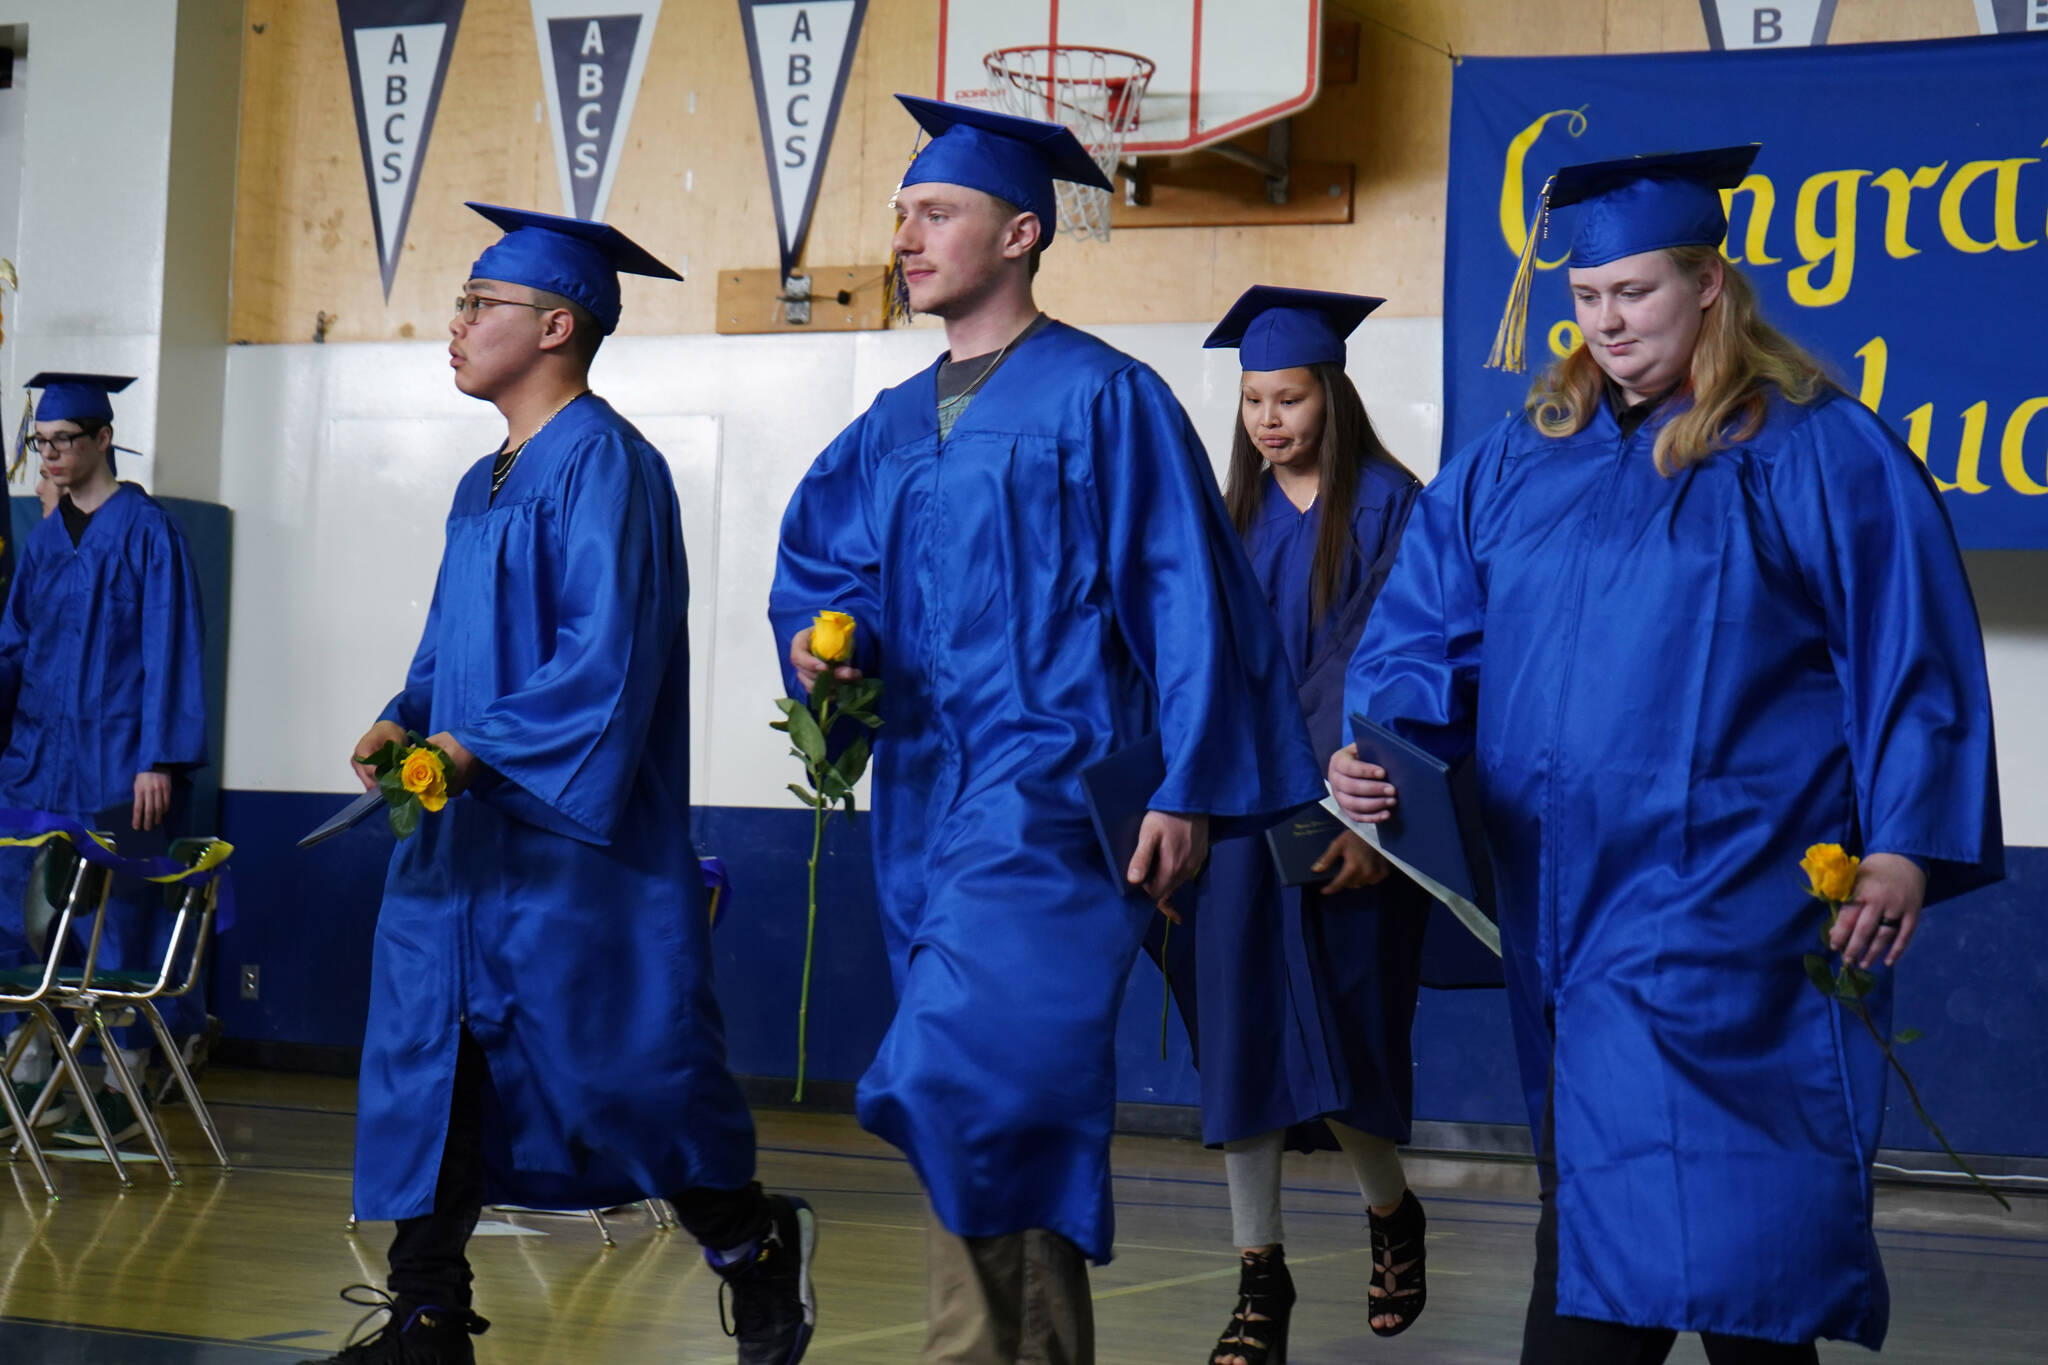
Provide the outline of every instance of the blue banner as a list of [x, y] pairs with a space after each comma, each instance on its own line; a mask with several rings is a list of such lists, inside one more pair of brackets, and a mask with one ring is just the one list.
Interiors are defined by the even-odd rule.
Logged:
[[[1444, 362], [1447, 458], [1521, 405], [1531, 376], [1484, 369], [1544, 180], [1562, 166], [1639, 154], [1761, 142], [1752, 175], [1727, 195], [1731, 228], [1723, 252], [1756, 282], [1768, 319], [1824, 360], [1845, 388], [1881, 414], [1931, 469], [1965, 548], [2048, 548], [2048, 352], [2041, 313], [2048, 296], [2048, 45], [2035, 35], [1794, 50], [1568, 58], [1465, 58], [1455, 70], [1447, 203]], [[1579, 342], [1563, 264], [1573, 209], [1552, 215], [1530, 300], [1528, 352], [1532, 373]]]

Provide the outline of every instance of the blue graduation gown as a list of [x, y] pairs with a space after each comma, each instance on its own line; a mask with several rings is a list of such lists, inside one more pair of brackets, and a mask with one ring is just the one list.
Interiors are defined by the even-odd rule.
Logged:
[[[136, 776], [153, 768], [191, 769], [207, 762], [202, 602], [188, 544], [176, 520], [139, 486], [123, 482], [93, 514], [75, 547], [60, 515], [46, 515], [29, 535], [0, 623], [0, 729], [9, 735], [0, 763], [0, 806], [66, 815], [117, 834], [122, 852], [144, 855], [163, 851], [168, 831], [130, 831]], [[99, 960], [110, 968], [155, 967], [168, 929], [161, 887], [119, 882], [110, 894]], [[18, 965], [29, 956], [21, 931], [21, 906], [34, 856], [18, 849], [0, 861], [0, 956]], [[201, 1011], [195, 1001], [165, 1003], [176, 1032]]]
[[206, 763], [202, 606], [189, 548], [178, 523], [139, 486], [124, 483], [95, 511], [75, 548], [59, 514], [42, 519], [31, 534], [0, 625], [0, 705], [11, 718], [11, 734], [0, 764], [0, 797], [13, 806], [84, 816], [132, 801], [136, 776], [154, 766], [191, 767]]
[[770, 616], [783, 646], [823, 608], [850, 612], [860, 624], [861, 666], [884, 678], [872, 818], [878, 889], [899, 1008], [857, 1095], [861, 1123], [909, 1154], [945, 1226], [963, 1237], [1051, 1228], [1106, 1263], [1113, 1238], [1108, 1149], [1114, 1108], [1114, 1017], [1152, 905], [1118, 893], [1123, 871], [1105, 866], [1077, 778], [1086, 764], [1157, 729], [1168, 761], [1153, 808], [1210, 814], [1214, 828], [1274, 817], [1322, 792], [1277, 635], [1226, 515], [1202, 446], [1168, 387], [1147, 367], [1076, 329], [1052, 322], [1019, 344], [939, 443], [934, 366], [883, 394], [816, 460], [786, 512]]
[[[1561, 1314], [1796, 1342], [1831, 1336], [1877, 1347], [1885, 1334], [1889, 1296], [1871, 1229], [1871, 1163], [1883, 1110], [1884, 1062], [1859, 1025], [1811, 987], [1800, 964], [1820, 921], [1797, 862], [1818, 841], [1912, 856], [1928, 869], [1930, 903], [2003, 874], [1990, 707], [1978, 619], [1948, 522], [1924, 469], [1876, 416], [1837, 394], [1801, 408], [1778, 402], [1758, 435], [1667, 480], [1654, 471], [1649, 448], [1670, 404], [1629, 440], [1605, 410], [1579, 435], [1551, 440], [1514, 418], [1468, 449], [1426, 490], [1352, 666], [1351, 705], [1447, 757], [1475, 749], [1496, 872], [1512, 1014], [1533, 1125], [1553, 1084]], [[1883, 1027], [1889, 990], [1873, 998]]]
[[[1167, 937], [1173, 984], [1186, 1016], [1190, 999], [1201, 1083], [1203, 1140], [1217, 1145], [1326, 1117], [1399, 1142], [1408, 1140], [1412, 1110], [1411, 1030], [1430, 899], [1404, 877], [1334, 896], [1279, 886], [1266, 841], [1251, 837], [1217, 844], [1203, 880], [1182, 905], [1190, 926]], [[1248, 556], [1276, 621], [1316, 755], [1324, 760], [1342, 744], [1341, 678], [1390, 566], [1419, 485], [1406, 470], [1375, 460], [1363, 466], [1351, 519], [1354, 556], [1341, 592], [1318, 623], [1312, 612], [1313, 569], [1322, 504], [1300, 511], [1268, 475], [1259, 512], [1243, 539]], [[1292, 1135], [1304, 1150], [1334, 1145], [1319, 1123]], [[1339, 684], [1308, 689], [1312, 676]]]
[[753, 1176], [752, 1120], [725, 1062], [722, 1020], [713, 992], [704, 888], [690, 834], [687, 579], [676, 494], [660, 452], [594, 394], [571, 403], [528, 444], [493, 504], [490, 457], [472, 466], [457, 488], [431, 611], [407, 681], [383, 716], [424, 735], [447, 729], [495, 774], [423, 822], [393, 853], [376, 934], [369, 1019], [359, 1093], [354, 1199], [360, 1217], [396, 1220], [430, 1211], [440, 1166], [460, 1029], [474, 1034], [490, 1067], [483, 1108], [487, 1200], [580, 1209], [701, 1187], [740, 1188]]

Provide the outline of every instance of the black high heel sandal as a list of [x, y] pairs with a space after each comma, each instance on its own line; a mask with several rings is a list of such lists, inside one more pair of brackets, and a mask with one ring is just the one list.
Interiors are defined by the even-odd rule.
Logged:
[[1251, 1365], [1285, 1365], [1290, 1317], [1297, 1295], [1280, 1246], [1268, 1252], [1242, 1252], [1238, 1304], [1209, 1359], [1211, 1365], [1233, 1357]]
[[1422, 1313], [1427, 1301], [1424, 1234], [1427, 1222], [1421, 1205], [1411, 1190], [1405, 1190], [1396, 1212], [1384, 1218], [1368, 1210], [1373, 1261], [1369, 1318], [1397, 1317], [1396, 1325], [1385, 1327], [1370, 1322], [1374, 1335], [1390, 1338], [1406, 1330]]

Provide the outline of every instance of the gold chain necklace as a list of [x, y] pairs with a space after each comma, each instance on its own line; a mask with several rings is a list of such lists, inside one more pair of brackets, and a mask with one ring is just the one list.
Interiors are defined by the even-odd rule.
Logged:
[[1000, 364], [1007, 351], [1036, 324], [1037, 318], [1035, 315], [1033, 321], [1007, 341], [998, 351], [988, 365], [967, 387], [949, 401], [957, 406], [964, 403], [990, 376]]
[[549, 423], [572, 403], [589, 392], [587, 389], [572, 395], [549, 414], [535, 430], [516, 447], [512, 449], [502, 468], [494, 473], [492, 480], [491, 493], [493, 499], [508, 478], [518, 459], [528, 444], [544, 430]]

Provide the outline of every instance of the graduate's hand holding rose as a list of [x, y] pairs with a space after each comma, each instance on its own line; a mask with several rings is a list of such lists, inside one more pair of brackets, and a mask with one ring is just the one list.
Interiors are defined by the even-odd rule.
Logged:
[[1328, 771], [1328, 781], [1340, 807], [1347, 816], [1359, 823], [1383, 823], [1397, 802], [1396, 788], [1385, 780], [1387, 775], [1383, 769], [1359, 758], [1355, 745], [1347, 745], [1332, 756]]
[[1829, 948], [1842, 954], [1844, 961], [1869, 969], [1881, 956], [1888, 967], [1899, 962], [1916, 930], [1925, 895], [1925, 873], [1910, 859], [1897, 854], [1873, 853], [1864, 857], [1854, 871], [1853, 889], [1841, 908], [1830, 934]]
[[1181, 915], [1170, 903], [1171, 894], [1198, 875], [1208, 853], [1208, 816], [1204, 814], [1185, 814], [1148, 810], [1141, 825], [1137, 846], [1126, 879], [1133, 885], [1141, 885], [1171, 922], [1181, 923]]
[[820, 612], [817, 623], [797, 634], [790, 645], [789, 660], [807, 694], [813, 690], [818, 678], [830, 667], [840, 682], [856, 681], [864, 675], [848, 663], [852, 654], [854, 623], [852, 618], [841, 612]]
[[459, 795], [476, 780], [483, 766], [480, 760], [450, 733], [443, 731], [429, 737], [425, 743], [440, 750], [446, 761], [445, 786], [446, 799], [452, 799]]
[[391, 743], [403, 745], [407, 737], [404, 728], [389, 720], [379, 719], [362, 737], [352, 749], [352, 765], [366, 791], [377, 787], [379, 778], [377, 769], [364, 760]]

